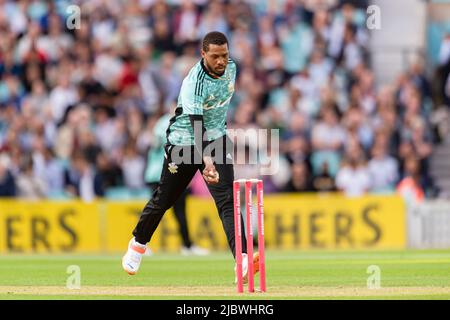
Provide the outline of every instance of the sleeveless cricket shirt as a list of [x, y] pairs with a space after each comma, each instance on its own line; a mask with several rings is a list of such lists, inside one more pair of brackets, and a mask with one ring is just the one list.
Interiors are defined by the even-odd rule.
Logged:
[[236, 64], [230, 59], [225, 71], [221, 77], [216, 79], [210, 76], [200, 60], [194, 66], [183, 81], [178, 99], [175, 115], [171, 118], [169, 126], [166, 133], [169, 142], [173, 145], [194, 145], [194, 134], [189, 115], [202, 115], [205, 129], [209, 142], [218, 139], [226, 134], [226, 121], [229, 104], [233, 94], [236, 75]]

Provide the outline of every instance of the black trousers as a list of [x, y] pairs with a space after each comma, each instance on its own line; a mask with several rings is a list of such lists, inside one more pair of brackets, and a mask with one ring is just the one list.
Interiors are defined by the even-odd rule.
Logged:
[[[192, 146], [183, 147], [175, 146], [168, 144], [165, 146], [166, 154], [160, 180], [155, 190], [154, 190], [152, 199], [145, 205], [137, 225], [133, 231], [136, 241], [142, 244], [148, 243], [158, 226], [165, 212], [175, 204], [187, 187], [198, 170], [204, 171], [204, 163], [194, 163], [195, 158], [201, 159], [200, 155], [195, 155], [195, 148]], [[234, 172], [232, 163], [227, 163], [226, 156], [233, 153], [227, 152], [233, 147], [227, 136], [220, 138], [222, 141], [223, 149], [219, 159], [214, 153], [212, 153], [215, 164], [215, 167], [219, 174], [219, 183], [212, 185], [207, 185], [210, 192], [215, 202], [227, 239], [231, 252], [235, 257], [235, 248], [233, 188]], [[173, 163], [173, 153], [174, 147], [177, 147], [177, 154], [185, 156], [188, 152], [190, 159], [189, 163]], [[246, 240], [243, 233], [242, 240], [242, 244], [243, 252], [246, 252]], [[241, 225], [244, 225], [242, 217], [241, 218]]]
[[[186, 215], [186, 209], [187, 197], [189, 193], [187, 188], [180, 196], [176, 201], [173, 206], [173, 210], [178, 224], [178, 230], [182, 240], [183, 246], [189, 248], [192, 246], [192, 242], [190, 238]], [[156, 189], [159, 183], [149, 183], [148, 185], [153, 192]]]

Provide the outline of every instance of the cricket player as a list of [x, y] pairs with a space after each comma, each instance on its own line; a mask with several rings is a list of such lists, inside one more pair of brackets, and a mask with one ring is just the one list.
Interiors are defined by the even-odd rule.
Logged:
[[[233, 146], [226, 134], [226, 120], [229, 103], [234, 92], [234, 86], [236, 75], [236, 65], [229, 57], [228, 41], [225, 35], [219, 32], [210, 32], [203, 38], [201, 54], [202, 59], [194, 65], [182, 83], [175, 114], [171, 119], [167, 131], [167, 142], [165, 146], [165, 156], [162, 173], [158, 185], [153, 193], [152, 199], [147, 203], [133, 232], [134, 237], [130, 240], [128, 249], [122, 260], [122, 266], [128, 274], [133, 275], [137, 273], [147, 245], [165, 213], [176, 201], [185, 190], [197, 170], [201, 170], [203, 177], [214, 200], [233, 256], [235, 256], [235, 250], [233, 186], [234, 176], [232, 157]], [[247, 281], [246, 239], [243, 235], [243, 280]], [[219, 152], [206, 152], [209, 145], [222, 145], [224, 149]], [[259, 257], [256, 252], [253, 258], [255, 272], [259, 270]], [[189, 157], [189, 161], [179, 162], [180, 154], [184, 160]]]
[[[146, 183], [152, 190], [156, 189], [160, 180], [161, 173], [163, 168], [165, 151], [164, 147], [167, 142], [166, 132], [168, 125], [170, 122], [170, 112], [160, 117], [153, 129], [154, 138], [152, 147], [148, 150], [147, 165], [144, 178]], [[184, 255], [205, 255], [209, 254], [209, 251], [194, 244], [191, 239], [189, 232], [186, 215], [186, 209], [187, 197], [189, 193], [187, 188], [180, 196], [173, 206], [173, 209], [178, 226], [178, 230], [182, 240], [182, 244], [181, 253]], [[175, 101], [174, 103], [173, 109], [175, 109]]]

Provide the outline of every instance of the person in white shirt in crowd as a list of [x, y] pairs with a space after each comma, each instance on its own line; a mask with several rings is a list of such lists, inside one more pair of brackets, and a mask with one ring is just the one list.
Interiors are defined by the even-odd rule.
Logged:
[[358, 197], [367, 193], [371, 186], [371, 179], [369, 170], [363, 154], [361, 146], [355, 144], [348, 149], [344, 162], [339, 171], [336, 177], [336, 185], [339, 191], [343, 192], [347, 197]]
[[339, 122], [337, 111], [332, 107], [326, 107], [321, 110], [321, 118], [314, 126], [312, 132], [312, 146], [313, 150], [312, 159], [313, 170], [316, 175], [324, 162], [328, 162], [331, 176], [335, 176], [338, 169], [340, 159], [339, 152], [343, 146], [346, 139], [346, 133], [344, 127]]
[[141, 190], [145, 188], [144, 175], [146, 164], [144, 157], [138, 153], [135, 143], [131, 141], [124, 147], [124, 151], [123, 158], [121, 164], [121, 168], [123, 173], [125, 186], [132, 190]]
[[394, 191], [397, 182], [399, 178], [398, 171], [398, 161], [393, 157], [389, 155], [387, 151], [388, 149], [387, 145], [380, 143], [378, 143], [373, 146], [372, 151], [372, 157], [369, 163], [369, 169], [371, 180], [371, 192], [390, 192]]
[[58, 85], [51, 92], [49, 97], [54, 121], [55, 123], [59, 123], [63, 118], [66, 110], [69, 106], [77, 103], [79, 99], [76, 87], [72, 86], [70, 83], [69, 75], [65, 74], [60, 74], [58, 80]]
[[95, 111], [94, 118], [95, 123], [94, 126], [94, 132], [97, 140], [102, 149], [105, 150], [115, 151], [123, 145], [126, 136], [125, 132], [125, 128], [124, 120], [123, 116], [114, 118], [110, 116], [110, 110], [105, 107], [100, 107]]
[[33, 167], [33, 161], [32, 156], [28, 154], [22, 158], [20, 171], [16, 179], [18, 195], [20, 198], [28, 200], [35, 200], [44, 199], [47, 194], [47, 187], [45, 181], [38, 176], [34, 174]]
[[309, 73], [314, 83], [317, 88], [322, 88], [328, 84], [330, 75], [333, 69], [334, 65], [331, 59], [324, 56], [323, 50], [317, 48], [312, 52], [310, 60]]
[[37, 138], [33, 141], [32, 148], [33, 173], [36, 178], [41, 180], [44, 182], [46, 191], [46, 196], [50, 197], [59, 195], [64, 186], [64, 168], [61, 160], [56, 157], [52, 148], [46, 145], [43, 138]]

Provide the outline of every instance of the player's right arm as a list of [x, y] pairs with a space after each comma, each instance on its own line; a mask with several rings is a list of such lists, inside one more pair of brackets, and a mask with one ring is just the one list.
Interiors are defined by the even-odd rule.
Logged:
[[203, 105], [206, 98], [206, 89], [203, 81], [205, 76], [204, 72], [200, 72], [195, 76], [188, 76], [183, 82], [180, 94], [183, 108], [183, 113], [188, 115], [189, 117], [194, 134], [194, 144], [197, 152], [201, 154], [204, 165], [205, 163], [205, 168], [203, 171], [203, 176], [208, 183], [213, 184], [218, 183], [219, 177], [210, 155], [205, 155], [204, 151], [207, 145], [206, 130], [204, 125], [203, 112]]
[[203, 105], [205, 100], [206, 90], [204, 87], [203, 76], [203, 72], [197, 72], [195, 75], [196, 70], [194, 69], [183, 81], [180, 93], [182, 107], [183, 109], [183, 114], [188, 115], [192, 128], [194, 136], [194, 143], [198, 152], [203, 155], [203, 152], [205, 145], [203, 137], [206, 131], [203, 121]]

